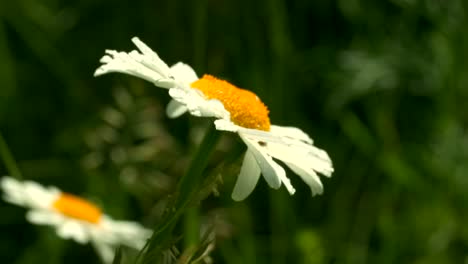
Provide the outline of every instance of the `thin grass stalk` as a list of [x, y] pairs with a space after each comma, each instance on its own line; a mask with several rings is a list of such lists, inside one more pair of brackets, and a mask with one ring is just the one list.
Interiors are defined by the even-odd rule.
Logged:
[[152, 263], [169, 244], [174, 239], [173, 234], [173, 230], [180, 216], [185, 213], [188, 207], [193, 201], [203, 181], [203, 172], [208, 162], [211, 153], [214, 149], [221, 134], [221, 132], [217, 131], [214, 126], [210, 126], [202, 142], [191, 163], [187, 172], [180, 180], [177, 189], [175, 201], [159, 225], [156, 226], [153, 234], [144, 248], [145, 252], [143, 256], [142, 263]]

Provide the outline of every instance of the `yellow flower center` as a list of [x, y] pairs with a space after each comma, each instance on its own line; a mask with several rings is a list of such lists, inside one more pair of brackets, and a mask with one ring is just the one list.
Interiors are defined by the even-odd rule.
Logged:
[[93, 223], [98, 223], [102, 215], [101, 211], [98, 207], [91, 203], [79, 197], [69, 194], [65, 193], [61, 193], [59, 197], [55, 200], [52, 207], [64, 215], [73, 218]]
[[207, 99], [215, 99], [219, 100], [230, 114], [232, 122], [242, 127], [267, 131], [270, 131], [270, 122], [268, 114], [269, 112], [267, 108], [259, 98], [253, 93], [247, 90], [241, 89], [224, 80], [218, 79], [210, 75], [205, 74], [204, 76], [191, 84], [191, 87], [199, 90], [204, 94]]

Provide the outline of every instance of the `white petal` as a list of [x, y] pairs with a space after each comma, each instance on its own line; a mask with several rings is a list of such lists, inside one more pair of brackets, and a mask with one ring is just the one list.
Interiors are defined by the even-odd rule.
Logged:
[[138, 48], [141, 52], [143, 54], [144, 58], [141, 62], [151, 69], [153, 69], [165, 77], [171, 77], [170, 74], [170, 70], [166, 63], [162, 60], [160, 58], [157, 54], [137, 37], [133, 37], [131, 40]]
[[107, 227], [103, 220], [101, 220], [98, 227], [89, 229], [90, 236], [92, 241], [98, 241], [102, 243], [115, 244], [119, 244], [120, 240], [116, 234], [115, 235], [115, 230]]
[[315, 168], [315, 170], [321, 173], [326, 176], [330, 176], [333, 171], [332, 161], [328, 155], [325, 151], [313, 145], [305, 144], [297, 145], [299, 144], [295, 144], [289, 145], [291, 150], [296, 152], [297, 154], [301, 153], [300, 157], [303, 157], [304, 160], [308, 160], [308, 162], [311, 166]]
[[247, 144], [248, 150], [252, 153], [261, 169], [262, 174], [268, 184], [271, 188], [278, 189], [281, 185], [281, 179], [285, 177], [285, 172], [283, 168], [273, 161], [271, 157], [265, 153], [265, 151], [261, 145], [257, 142], [246, 137], [241, 134], [239, 134], [242, 140]]
[[92, 243], [94, 247], [98, 253], [101, 258], [103, 262], [103, 263], [108, 264], [112, 263], [115, 253], [115, 248], [106, 243], [103, 243], [99, 241], [91, 241], [94, 243]]
[[289, 178], [287, 177], [285, 172], [283, 168], [274, 161], [271, 158], [267, 151], [268, 149], [263, 146], [259, 145], [257, 146], [260, 148], [260, 152], [264, 152], [262, 153], [269, 158], [272, 162], [272, 165], [275, 170], [279, 172], [277, 175], [279, 179], [285, 186], [288, 192], [292, 195], [295, 193], [295, 189], [290, 182]]
[[[284, 174], [279, 174], [279, 176], [281, 181], [285, 186], [290, 195], [292, 195], [294, 194], [296, 190], [295, 189], [290, 182], [290, 179], [286, 176], [285, 172]], [[282, 167], [280, 168], [284, 170]], [[279, 166], [278, 164], [277, 166]]]
[[104, 64], [95, 71], [94, 76], [98, 76], [112, 72], [120, 72], [138, 77], [153, 83], [157, 86], [164, 88], [170, 88], [175, 86], [176, 82], [172, 77], [169, 67], [161, 60], [157, 54], [137, 38], [133, 38], [132, 40], [142, 53], [135, 50], [128, 53], [124, 52], [118, 52], [114, 50], [106, 50], [106, 55], [101, 58], [100, 62]]
[[324, 175], [330, 177], [333, 170], [331, 161], [326, 153], [312, 145], [306, 148], [302, 147], [295, 146], [291, 146], [284, 144], [273, 143], [269, 142], [267, 145], [268, 153], [275, 158], [287, 162], [296, 164], [302, 164], [299, 166], [311, 169]]
[[215, 126], [217, 130], [233, 132], [238, 132], [239, 128], [240, 127], [236, 125], [230, 121], [225, 119], [219, 119], [214, 121]]
[[48, 208], [52, 202], [56, 199], [60, 192], [55, 188], [52, 187], [46, 188], [34, 182], [26, 181], [22, 182], [10, 177], [3, 177], [1, 180], [0, 185], [4, 192], [4, 199], [8, 202], [18, 205], [26, 207], [35, 208]]
[[311, 138], [304, 132], [300, 129], [295, 127], [290, 127], [278, 126], [272, 125], [270, 128], [271, 133], [281, 136], [299, 140], [303, 141], [307, 143], [312, 144], [313, 142]]
[[295, 163], [297, 162], [301, 164], [308, 164], [308, 167], [328, 177], [330, 177], [333, 171], [333, 168], [331, 160], [327, 153], [323, 150], [298, 138], [294, 138], [291, 136], [285, 136], [285, 132], [290, 131], [291, 135], [295, 133], [299, 137], [301, 137], [300, 129], [280, 127], [275, 127], [280, 129], [282, 133], [281, 135], [272, 132], [258, 131], [240, 128], [238, 132], [244, 134], [253, 140], [266, 142], [267, 153], [275, 158], [285, 161], [289, 161]]
[[250, 151], [247, 151], [245, 155], [239, 175], [232, 194], [232, 199], [236, 201], [241, 201], [248, 197], [255, 187], [257, 183], [261, 173], [260, 167], [258, 165], [253, 155]]
[[301, 177], [304, 182], [310, 187], [313, 196], [317, 194], [322, 194], [323, 192], [323, 186], [319, 178], [313, 170], [300, 167], [292, 163], [287, 163], [286, 161], [286, 165], [297, 174]]
[[[315, 171], [327, 177], [331, 177], [332, 174], [334, 170], [331, 159], [329, 157], [327, 153], [323, 151], [324, 152], [320, 155], [315, 154], [317, 153], [312, 152], [308, 152], [308, 156], [307, 157], [309, 161], [309, 167], [313, 168]], [[321, 150], [317, 148], [317, 150], [321, 151], [323, 150]]]
[[170, 68], [171, 73], [175, 80], [188, 84], [190, 84], [198, 80], [198, 77], [193, 69], [188, 65], [184, 63], [180, 62], [179, 62], [175, 64]]
[[[259, 135], [249, 133], [247, 137], [251, 137], [251, 140], [255, 140], [264, 139], [266, 144], [263, 149], [267, 154], [284, 162], [309, 185], [312, 190], [313, 194], [321, 194], [323, 191], [323, 187], [318, 177], [315, 172], [319, 172], [327, 176], [331, 175], [333, 168], [330, 160], [326, 152], [315, 147], [315, 146], [303, 143], [299, 144], [291, 144], [276, 140], [269, 140], [269, 138], [264, 135], [257, 136]], [[290, 193], [290, 194], [294, 194], [294, 189], [291, 185], [287, 177], [281, 175], [281, 180], [285, 185]], [[271, 136], [274, 138], [278, 136]]]
[[323, 193], [323, 187], [321, 182], [315, 171], [322, 171], [322, 169], [328, 166], [332, 166], [328, 163], [325, 163], [321, 160], [309, 155], [305, 153], [300, 149], [274, 143], [270, 143], [267, 145], [268, 153], [274, 157], [286, 163], [287, 166], [302, 178], [304, 182], [309, 185], [312, 191], [313, 195]]
[[38, 209], [39, 210], [32, 210], [27, 212], [26, 217], [27, 220], [32, 223], [40, 225], [53, 225], [51, 226], [57, 225], [63, 222], [64, 220], [62, 216], [56, 213], [51, 211]]
[[230, 114], [224, 107], [220, 101], [212, 99], [210, 100], [205, 99], [202, 93], [195, 89], [187, 87], [180, 88], [180, 87], [169, 89], [169, 93], [172, 98], [180, 103], [185, 105], [190, 113], [195, 116], [204, 117], [229, 118]]
[[102, 222], [102, 227], [106, 229], [108, 232], [113, 234], [115, 241], [114, 243], [119, 243], [140, 250], [144, 245], [146, 241], [151, 235], [151, 230], [145, 228], [139, 224], [134, 222], [126, 221], [116, 221], [108, 217], [105, 217]]
[[264, 131], [255, 129], [246, 128], [238, 126], [237, 127], [237, 132], [247, 136], [251, 139], [253, 139], [257, 141], [269, 142], [284, 143], [284, 142], [281, 137], [272, 133], [268, 131]]
[[171, 100], [167, 106], [166, 109], [166, 113], [169, 118], [175, 118], [179, 117], [189, 110], [187, 108], [184, 104], [174, 100]]
[[3, 197], [7, 202], [21, 206], [27, 206], [26, 199], [27, 197], [25, 196], [23, 184], [15, 179], [11, 177], [7, 176], [3, 177], [2, 178], [0, 184], [1, 188], [3, 189], [4, 197]]
[[60, 194], [60, 191], [54, 187], [50, 187], [46, 188], [34, 182], [29, 181], [25, 181], [24, 184], [25, 189], [25, 193], [28, 198], [27, 199], [30, 207], [37, 208], [50, 208], [50, 206], [57, 198]]
[[74, 240], [79, 243], [83, 244], [88, 242], [90, 237], [86, 231], [86, 226], [83, 224], [75, 220], [68, 220], [70, 221], [65, 221], [64, 223], [57, 227], [57, 234], [61, 237], [65, 239], [69, 239], [70, 238]]

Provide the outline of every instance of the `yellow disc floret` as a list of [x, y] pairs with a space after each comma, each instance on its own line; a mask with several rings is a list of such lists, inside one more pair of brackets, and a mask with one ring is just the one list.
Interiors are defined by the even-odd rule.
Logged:
[[98, 223], [102, 215], [101, 211], [98, 207], [91, 203], [79, 197], [69, 194], [65, 193], [61, 193], [59, 197], [54, 201], [53, 206], [54, 209], [66, 216], [77, 219], [93, 223]]
[[202, 78], [192, 83], [190, 87], [200, 90], [207, 99], [217, 99], [223, 104], [226, 110], [230, 113], [231, 121], [240, 126], [247, 128], [269, 131], [270, 129], [270, 122], [268, 114], [269, 112], [267, 108], [259, 98], [253, 93], [247, 90], [241, 89], [233, 85], [226, 81], [218, 79], [210, 75], [205, 74]]

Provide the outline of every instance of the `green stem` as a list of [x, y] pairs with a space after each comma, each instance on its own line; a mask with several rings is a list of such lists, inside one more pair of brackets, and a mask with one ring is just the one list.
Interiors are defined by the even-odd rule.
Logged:
[[179, 183], [178, 190], [178, 198], [176, 204], [175, 203], [176, 208], [185, 205], [189, 200], [193, 194], [197, 192], [198, 187], [203, 183], [203, 177], [202, 173], [206, 166], [208, 162], [210, 154], [214, 149], [217, 142], [222, 132], [217, 131], [213, 125], [211, 125], [206, 133], [198, 150], [194, 157], [186, 174], [181, 179]]
[[294, 214], [291, 203], [290, 205], [288, 201], [286, 192], [271, 189], [269, 192], [270, 196], [270, 207], [271, 229], [271, 248], [272, 256], [271, 264], [278, 264], [287, 262], [287, 253], [291, 248], [291, 243], [290, 234], [295, 231], [293, 227], [295, 226], [294, 218], [287, 219], [285, 216], [295, 215]]
[[197, 207], [191, 207], [189, 208], [188, 208], [184, 216], [184, 239], [185, 249], [195, 246], [199, 243], [200, 237], [200, 221], [199, 208]]
[[3, 160], [4, 163], [10, 176], [18, 178], [22, 178], [22, 175], [13, 156], [6, 143], [1, 133], [0, 134], [0, 155]]
[[186, 210], [189, 205], [195, 198], [203, 181], [203, 175], [202, 173], [208, 163], [209, 157], [215, 146], [222, 132], [217, 131], [213, 125], [210, 126], [185, 175], [180, 179], [176, 193], [176, 197], [173, 206], [169, 207], [168, 213], [163, 218], [160, 224], [155, 228], [152, 236], [145, 247], [146, 252], [143, 257], [143, 263], [153, 263], [154, 261], [166, 247], [173, 240], [172, 232], [178, 219]]

